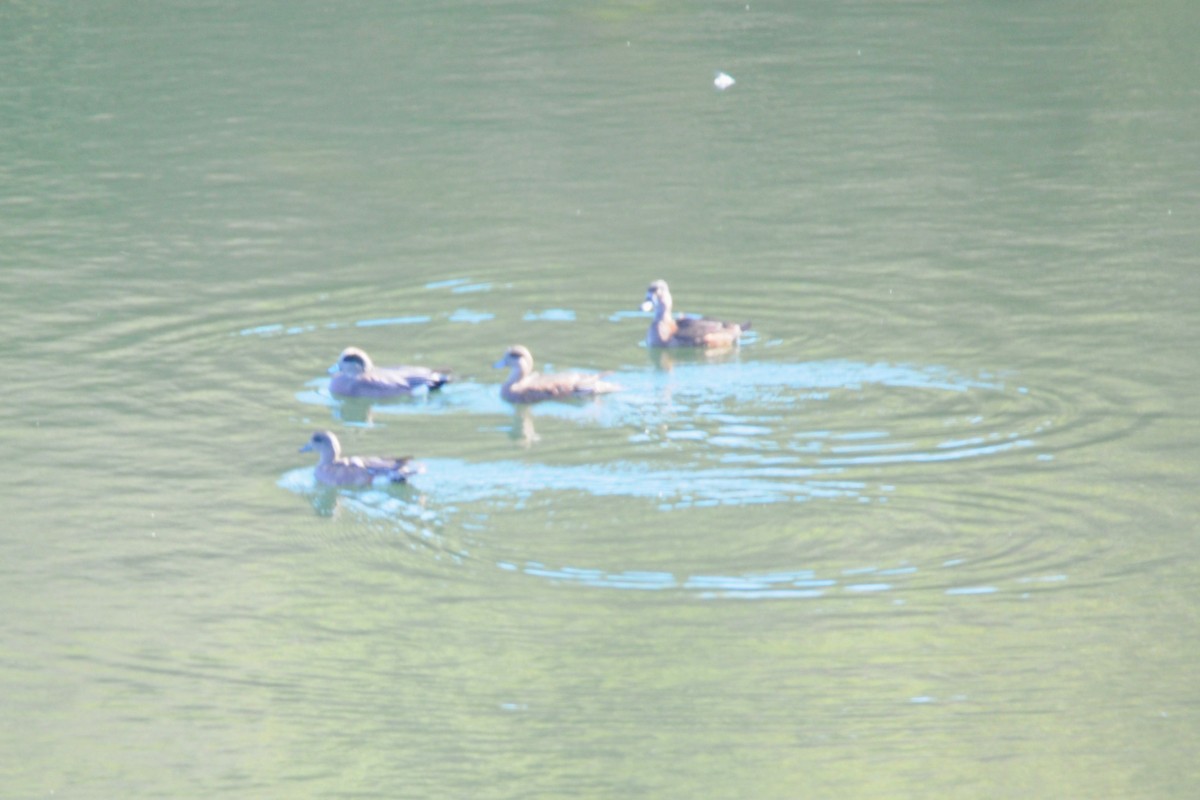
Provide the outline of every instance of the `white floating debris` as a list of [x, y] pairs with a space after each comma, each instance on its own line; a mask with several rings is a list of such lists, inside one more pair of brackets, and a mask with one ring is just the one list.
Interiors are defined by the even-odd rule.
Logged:
[[718, 71], [714, 80], [714, 85], [716, 89], [723, 91], [734, 85], [736, 82], [734, 78], [726, 73]]

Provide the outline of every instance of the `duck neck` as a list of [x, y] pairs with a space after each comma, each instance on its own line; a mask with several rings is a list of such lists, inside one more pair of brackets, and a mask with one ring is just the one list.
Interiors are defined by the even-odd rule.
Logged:
[[504, 384], [505, 387], [512, 387], [526, 377], [528, 371], [523, 363], [517, 363], [512, 366], [508, 377]]

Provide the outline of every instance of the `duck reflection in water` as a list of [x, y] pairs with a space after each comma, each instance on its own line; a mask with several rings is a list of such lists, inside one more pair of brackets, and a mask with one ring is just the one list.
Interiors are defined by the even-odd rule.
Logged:
[[334, 517], [340, 509], [339, 498], [339, 490], [335, 487], [318, 483], [313, 491], [307, 496], [317, 515], [324, 517]]
[[647, 349], [648, 358], [657, 371], [670, 374], [678, 366], [690, 364], [718, 364], [738, 361], [740, 357], [740, 349], [733, 346], [717, 348], [663, 348], [651, 347]]
[[333, 406], [333, 418], [351, 425], [366, 426], [372, 426], [374, 422], [374, 412], [375, 402], [369, 399], [355, 398], [345, 398]]
[[540, 440], [534, 425], [532, 412], [529, 406], [525, 404], [515, 405], [512, 426], [509, 430], [509, 438], [519, 443], [523, 448], [528, 449], [536, 442]]
[[410, 484], [403, 484], [403, 493], [377, 490], [364, 492], [345, 487], [338, 487], [317, 482], [313, 487], [304, 492], [317, 516], [333, 518], [343, 511], [377, 519], [381, 516], [398, 521], [402, 528], [404, 518], [418, 518], [425, 514], [427, 497]]

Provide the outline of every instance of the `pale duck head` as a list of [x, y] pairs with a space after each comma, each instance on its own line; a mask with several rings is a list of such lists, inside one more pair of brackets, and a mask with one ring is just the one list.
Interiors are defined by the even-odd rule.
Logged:
[[664, 309], [669, 312], [672, 306], [672, 298], [666, 281], [659, 279], [651, 283], [648, 288], [644, 302], [642, 304], [641, 309], [646, 312]]
[[334, 433], [330, 431], [318, 431], [313, 433], [309, 441], [298, 452], [309, 452], [314, 451], [319, 454], [319, 463], [323, 464], [332, 462], [338, 459], [341, 454], [340, 442]]
[[341, 354], [337, 363], [330, 368], [330, 374], [341, 373], [353, 377], [358, 377], [375, 366], [366, 352], [356, 347], [347, 347]]
[[522, 376], [531, 373], [533, 369], [533, 359], [531, 353], [526, 347], [519, 345], [514, 345], [504, 352], [503, 357], [494, 364], [494, 368], [511, 368], [513, 376]]

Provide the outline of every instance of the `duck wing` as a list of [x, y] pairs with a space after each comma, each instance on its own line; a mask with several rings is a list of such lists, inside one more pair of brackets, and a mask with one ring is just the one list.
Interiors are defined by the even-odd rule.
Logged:
[[450, 373], [422, 367], [393, 367], [395, 368], [375, 369], [356, 377], [335, 375], [330, 384], [330, 390], [335, 393], [347, 396], [381, 398], [412, 394], [416, 392], [433, 390], [439, 388], [450, 380]]
[[407, 382], [411, 386], [425, 386], [432, 390], [439, 388], [452, 380], [451, 370], [447, 369], [435, 369], [418, 366], [398, 366], [374, 370], [367, 375], [373, 375], [378, 374], [381, 378]]
[[350, 464], [369, 473], [372, 478], [381, 477], [386, 477], [395, 482], [403, 482], [410, 476], [424, 472], [424, 467], [412, 461], [412, 456], [404, 456], [399, 458], [370, 456], [349, 458]]
[[676, 320], [677, 330], [672, 338], [683, 344], [698, 346], [728, 345], [736, 342], [743, 330], [749, 327], [749, 322], [745, 325], [723, 321], [706, 317], [684, 317]]
[[576, 397], [586, 397], [618, 390], [620, 386], [601, 380], [602, 375], [567, 372], [548, 375], [537, 375], [521, 389], [531, 399], [562, 399]]
[[592, 375], [582, 375], [574, 393], [577, 396], [590, 396], [618, 391], [622, 389], [620, 385], [607, 381], [601, 380], [607, 373]]

